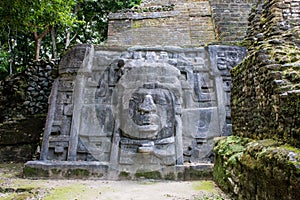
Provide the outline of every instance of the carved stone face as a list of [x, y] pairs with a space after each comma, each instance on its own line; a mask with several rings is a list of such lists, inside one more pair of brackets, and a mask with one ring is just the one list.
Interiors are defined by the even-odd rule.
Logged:
[[[166, 132], [169, 127], [170, 129], [173, 125], [174, 115], [173, 101], [171, 92], [169, 90], [161, 88], [151, 88], [147, 87], [140, 88], [133, 93], [129, 102], [129, 115], [133, 121], [138, 127], [138, 131], [141, 138], [156, 138], [160, 131]], [[171, 135], [167, 133], [162, 133], [161, 137], [167, 136]]]
[[176, 116], [175, 109], [180, 106], [181, 94], [181, 83], [179, 79], [180, 75], [180, 71], [174, 67], [166, 63], [161, 63], [157, 64], [150, 62], [143, 65], [139, 62], [136, 62], [125, 65], [125, 72], [116, 85], [113, 95], [113, 111], [115, 119], [115, 130], [118, 130], [123, 140], [127, 139], [137, 140], [132, 143], [144, 140], [160, 140], [176, 136], [176, 127], [175, 120]]

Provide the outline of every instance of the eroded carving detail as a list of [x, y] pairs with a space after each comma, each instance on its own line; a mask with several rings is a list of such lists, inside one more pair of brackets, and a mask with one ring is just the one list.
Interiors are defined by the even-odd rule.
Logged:
[[226, 136], [231, 135], [232, 130], [230, 108], [230, 91], [231, 83], [230, 70], [235, 66], [241, 62], [243, 58], [247, 55], [247, 51], [246, 48], [230, 46], [208, 46], [212, 63], [212, 65], [217, 67], [215, 72], [220, 74], [222, 79], [222, 89], [225, 93], [224, 97], [223, 98], [224, 104], [224, 108], [225, 116], [221, 116], [225, 118], [225, 123], [222, 128], [222, 135]]
[[[229, 96], [231, 82], [229, 70], [240, 61], [245, 54], [238, 48], [219, 46], [212, 46], [207, 49], [203, 48], [187, 50], [173, 47], [167, 48], [156, 47], [148, 48], [137, 47], [122, 51], [99, 50], [95, 53], [91, 50], [83, 52], [79, 47], [79, 54], [73, 50], [63, 63], [62, 70], [63, 76], [58, 79], [55, 105], [53, 109], [53, 118], [50, 131], [45, 139], [46, 146], [43, 151], [43, 159], [50, 160], [60, 160], [95, 161], [103, 163], [114, 171], [126, 171], [132, 173], [141, 170], [160, 170], [164, 167], [181, 165], [185, 162], [212, 162], [213, 137], [230, 134], [230, 119]], [[82, 68], [69, 69], [72, 63], [71, 56], [81, 55], [84, 61], [74, 59], [82, 64]], [[93, 62], [87, 60], [83, 55], [93, 58]], [[73, 76], [77, 69], [77, 75]]]

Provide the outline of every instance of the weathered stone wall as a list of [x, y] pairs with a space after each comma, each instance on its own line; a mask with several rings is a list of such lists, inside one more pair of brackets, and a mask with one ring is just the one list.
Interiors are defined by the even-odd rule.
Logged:
[[26, 161], [32, 159], [39, 144], [43, 130], [48, 106], [48, 97], [50, 93], [53, 79], [52, 78], [52, 71], [56, 63], [49, 63], [41, 62], [34, 64], [21, 73], [11, 76], [0, 82], [0, 161]]
[[0, 123], [11, 117], [18, 115], [28, 115], [46, 113], [48, 105], [48, 97], [50, 93], [53, 79], [52, 76], [52, 71], [56, 63], [48, 63], [41, 61], [41, 62], [32, 64], [32, 66], [29, 66], [26, 70], [12, 76], [7, 77], [6, 79], [0, 82], [0, 93], [1, 97], [0, 102]]
[[214, 24], [216, 39], [221, 42], [232, 42], [234, 43], [242, 40], [245, 38], [248, 25], [248, 18], [252, 7], [258, 0], [209, 0], [211, 6], [212, 12], [212, 16]]
[[176, 3], [177, 2], [181, 2], [178, 0], [142, 0], [141, 5], [141, 6], [145, 7], [150, 6], [167, 5]]
[[169, 45], [184, 46], [198, 46], [213, 42], [215, 41], [215, 35], [211, 17], [211, 12], [209, 2], [200, 0], [202, 1], [163, 1], [155, 4], [152, 2], [145, 4], [138, 8], [117, 13], [112, 13], [110, 16], [108, 35], [108, 44], [111, 45]]
[[[82, 75], [89, 72], [88, 68], [80, 71], [83, 65], [89, 65], [90, 54], [93, 54], [92, 49], [92, 45], [78, 45], [69, 51], [60, 62], [58, 72], [60, 78], [55, 79], [52, 89], [52, 94], [49, 98], [49, 108], [46, 126], [45, 127], [45, 132], [51, 132], [52, 138], [50, 135], [44, 134], [43, 144], [41, 149], [42, 153], [41, 158], [43, 160], [47, 158], [43, 154], [44, 150], [50, 148], [50, 156], [57, 155], [57, 160], [67, 160], [67, 152], [70, 148], [77, 149], [77, 146], [69, 147], [69, 141], [75, 138], [71, 138], [70, 137], [70, 132], [75, 132], [75, 137], [78, 132], [76, 128], [72, 130], [71, 129], [72, 120], [76, 127], [77, 126], [81, 125], [77, 118], [80, 112], [78, 107], [74, 108], [74, 104], [79, 104], [82, 102], [75, 99], [81, 95], [80, 91], [76, 90], [75, 87], [80, 88]], [[80, 155], [84, 155], [79, 159], [84, 159], [87, 155], [83, 153], [81, 148]], [[75, 115], [73, 118], [73, 109], [78, 109], [74, 111]], [[49, 143], [48, 139], [52, 139]], [[80, 147], [84, 148], [82, 145]]]
[[183, 1], [173, 0], [168, 1], [143, 1], [140, 7], [118, 13], [110, 14], [108, 37], [108, 43], [112, 45], [166, 45], [189, 46], [199, 46], [215, 42], [228, 43], [235, 43], [244, 39], [246, 33], [248, 22], [248, 18], [252, 6], [258, 0], [195, 0], [191, 1], [187, 0]]
[[232, 114], [234, 134], [257, 139], [270, 138], [278, 139], [291, 144], [299, 148], [300, 146], [300, 89], [299, 81], [300, 74], [299, 70], [300, 62], [300, 41], [299, 39], [300, 29], [299, 25], [300, 19], [299, 11], [300, 1], [279, 1], [267, 1], [261, 5], [257, 6], [257, 11], [252, 14], [250, 18], [251, 27], [248, 40], [251, 44], [249, 55], [242, 64], [232, 70], [233, 85], [232, 94]]
[[271, 1], [261, 1], [253, 9], [249, 19], [249, 26], [246, 42], [249, 46], [249, 53], [246, 59], [231, 71], [233, 84], [231, 96], [231, 112], [234, 137], [230, 137], [216, 142], [214, 177], [216, 181], [222, 188], [235, 194], [236, 199], [300, 199], [300, 173], [299, 169], [300, 157], [300, 120], [300, 91], [299, 87], [300, 69], [300, 0], [273, 0]]
[[228, 138], [217, 141], [215, 149], [214, 148], [215, 155], [214, 178], [222, 189], [226, 191], [234, 194], [234, 199], [247, 200], [266, 199], [264, 200], [283, 199], [291, 200], [300, 198], [300, 172], [299, 168], [300, 158], [300, 152], [297, 148], [269, 139], [256, 141], [252, 139], [233, 136], [228, 137]]
[[[213, 145], [213, 138], [231, 134], [231, 122], [229, 107], [230, 69], [241, 62], [247, 53], [245, 47], [214, 45], [203, 48], [157, 47], [114, 47], [83, 45], [78, 45], [68, 52], [61, 61], [59, 67], [59, 76], [54, 82], [44, 136], [41, 154], [41, 161], [30, 162], [25, 165], [35, 168], [50, 166], [54, 168], [69, 165], [81, 164], [89, 167], [96, 161], [107, 171], [102, 172], [104, 178], [115, 179], [125, 172], [128, 179], [135, 179], [140, 172], [152, 172], [159, 173], [161, 178], [167, 178], [169, 173], [173, 174], [174, 179], [179, 179], [183, 169], [202, 164], [204, 169], [211, 166]], [[156, 116], [152, 123], [148, 121], [148, 107], [153, 108], [152, 114]], [[162, 128], [156, 130], [161, 124]]]
[[0, 123], [0, 162], [6, 162], [11, 161], [18, 162], [22, 162], [38, 158], [38, 146], [40, 146], [41, 136], [42, 135], [46, 117], [44, 113], [44, 115], [34, 115], [16, 118], [11, 119], [7, 121]]

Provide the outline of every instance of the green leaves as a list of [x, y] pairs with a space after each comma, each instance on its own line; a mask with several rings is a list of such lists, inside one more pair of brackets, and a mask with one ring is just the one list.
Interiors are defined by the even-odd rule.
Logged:
[[33, 4], [28, 8], [30, 11], [30, 16], [27, 16], [26, 20], [26, 24], [28, 28], [32, 30], [41, 29], [58, 24], [64, 26], [69, 26], [76, 22], [76, 17], [77, 16], [73, 15], [73, 8], [77, 2], [75, 1], [77, 0], [41, 0], [39, 1], [35, 0]]
[[0, 49], [0, 73], [3, 72], [8, 72], [9, 64], [9, 53]]
[[[122, 9], [127, 9], [140, 4], [141, 0], [0, 0], [0, 47], [1, 51], [7, 54], [1, 54], [0, 72], [6, 70], [7, 60], [12, 63], [13, 72], [20, 66], [26, 66], [27, 63], [33, 60], [35, 52], [39, 49], [41, 50], [39, 58], [48, 59], [55, 57], [53, 51], [57, 51], [58, 56], [64, 51], [66, 47], [74, 45], [76, 43], [87, 43], [98, 44], [104, 41], [107, 37], [108, 15], [111, 12], [115, 12]], [[11, 41], [16, 41], [17, 46], [12, 46]], [[51, 29], [54, 34], [51, 38], [49, 33]], [[38, 48], [34, 48], [35, 43]], [[53, 45], [54, 42], [58, 44]]]

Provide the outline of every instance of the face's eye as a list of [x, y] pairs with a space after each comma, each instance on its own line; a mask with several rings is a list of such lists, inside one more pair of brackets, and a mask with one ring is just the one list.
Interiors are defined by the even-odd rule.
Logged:
[[167, 105], [167, 101], [165, 97], [156, 97], [154, 100], [155, 104], [162, 105]]
[[140, 103], [141, 99], [140, 101], [140, 98], [136, 97], [131, 97], [130, 100], [130, 102]]

